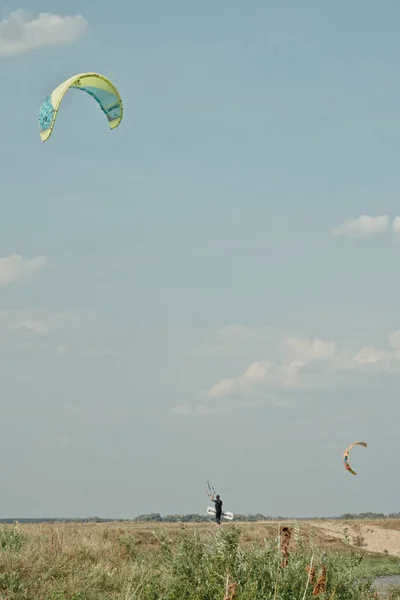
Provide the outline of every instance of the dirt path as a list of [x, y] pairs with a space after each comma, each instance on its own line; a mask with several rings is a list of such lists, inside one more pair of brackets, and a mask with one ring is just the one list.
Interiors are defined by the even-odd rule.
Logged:
[[370, 552], [400, 556], [400, 531], [386, 528], [375, 525], [355, 523], [357, 524], [348, 523], [318, 522], [313, 522], [312, 526], [320, 529], [324, 534], [344, 540], [344, 529], [348, 528], [348, 535], [351, 545], [360, 547]]

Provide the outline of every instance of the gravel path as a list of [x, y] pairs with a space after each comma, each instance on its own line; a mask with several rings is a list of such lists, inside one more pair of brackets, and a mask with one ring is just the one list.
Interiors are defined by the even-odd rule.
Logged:
[[389, 576], [384, 576], [376, 578], [373, 583], [373, 587], [377, 590], [380, 595], [380, 597], [384, 600], [389, 597], [388, 592], [389, 588], [393, 586], [400, 586], [400, 575], [387, 575]]

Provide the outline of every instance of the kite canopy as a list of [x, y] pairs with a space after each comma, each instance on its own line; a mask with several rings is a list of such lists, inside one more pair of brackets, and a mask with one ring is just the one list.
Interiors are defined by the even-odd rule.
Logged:
[[343, 458], [344, 465], [347, 470], [354, 475], [358, 475], [357, 474], [350, 466], [348, 461], [349, 453], [352, 448], [357, 445], [360, 445], [364, 447], [367, 447], [367, 443], [360, 441], [358, 441], [353, 443], [344, 451]]
[[122, 100], [118, 91], [111, 81], [102, 75], [95, 73], [83, 73], [74, 76], [68, 79], [61, 84], [49, 95], [41, 106], [38, 121], [41, 140], [44, 142], [49, 139], [52, 133], [60, 104], [66, 92], [71, 88], [80, 90], [86, 92], [95, 99], [106, 116], [110, 125], [110, 129], [114, 129], [120, 124], [123, 114]]

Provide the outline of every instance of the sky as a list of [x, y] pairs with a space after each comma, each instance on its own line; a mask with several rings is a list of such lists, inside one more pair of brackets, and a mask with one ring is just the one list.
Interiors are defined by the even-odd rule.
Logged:
[[[0, 263], [1, 508], [0, 517], [79, 517], [130, 518], [142, 513], [205, 513], [207, 508], [206, 481], [211, 480], [228, 511], [273, 516], [331, 516], [349, 512], [395, 512], [399, 511], [400, 323], [399, 303], [400, 207], [400, 40], [398, 33], [400, 6], [395, 0], [319, 3], [309, 0], [129, 1], [70, 0], [67, 13], [61, 0], [10, 0], [0, 14], [0, 69], [2, 84]], [[64, 97], [51, 138], [42, 144], [37, 123], [39, 109], [48, 94], [66, 78], [85, 71], [101, 72], [115, 83], [125, 104], [121, 126], [110, 132], [106, 118], [91, 97], [71, 90]], [[350, 463], [359, 475], [348, 474], [341, 463], [344, 449], [356, 439], [369, 443], [352, 451]]]

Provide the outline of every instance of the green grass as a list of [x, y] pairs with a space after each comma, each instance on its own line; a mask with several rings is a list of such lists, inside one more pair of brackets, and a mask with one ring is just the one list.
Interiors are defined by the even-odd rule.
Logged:
[[[44, 525], [0, 527], [0, 599], [20, 600], [223, 600], [227, 576], [237, 584], [235, 600], [298, 600], [316, 598], [323, 600], [374, 600], [374, 595], [369, 585], [375, 575], [400, 573], [399, 561], [391, 557], [367, 555], [359, 548], [326, 550], [321, 542], [311, 534], [304, 536], [298, 526], [294, 524], [287, 567], [281, 567], [282, 554], [274, 537], [265, 535], [266, 529], [259, 527], [260, 536], [245, 540], [248, 528], [227, 523], [224, 528], [187, 526], [151, 526], [138, 528], [100, 524], [84, 525]], [[308, 574], [306, 569], [312, 558], [318, 579], [323, 563], [327, 567], [326, 592], [313, 597], [314, 582], [310, 581], [305, 595]]]
[[388, 589], [387, 600], [400, 600], [400, 586], [394, 586]]

